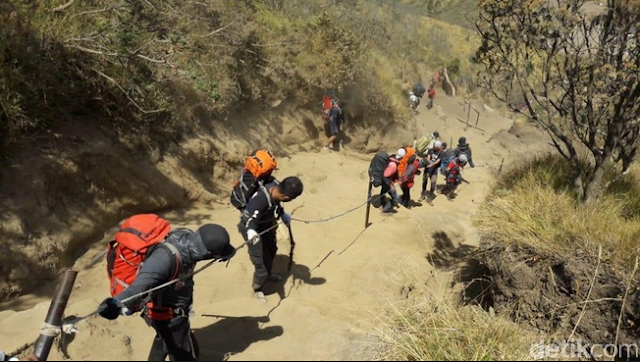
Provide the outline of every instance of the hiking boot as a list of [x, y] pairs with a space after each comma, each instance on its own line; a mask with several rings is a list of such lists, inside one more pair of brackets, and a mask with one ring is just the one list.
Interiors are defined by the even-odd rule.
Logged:
[[324, 145], [323, 150], [330, 152], [331, 150], [329, 147], [325, 146]]
[[384, 214], [393, 214], [397, 213], [397, 210], [393, 209], [395, 208], [391, 208], [389, 209], [385, 209], [381, 212]]
[[267, 302], [267, 298], [266, 297], [262, 291], [255, 291], [254, 296], [255, 297], [262, 302], [266, 303]]
[[274, 282], [280, 282], [284, 279], [283, 278], [280, 274], [274, 273], [273, 273], [269, 275], [268, 274], [267, 281]]
[[425, 200], [427, 198], [427, 194], [426, 191], [423, 191], [421, 194], [420, 198], [418, 200], [419, 202]]

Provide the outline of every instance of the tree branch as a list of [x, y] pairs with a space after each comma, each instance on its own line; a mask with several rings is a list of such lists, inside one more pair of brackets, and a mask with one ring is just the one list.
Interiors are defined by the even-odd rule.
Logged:
[[215, 30], [212, 31], [201, 37], [208, 37], [218, 33], [224, 30], [235, 23], [238, 19], [237, 17], [236, 19], [235, 19], [224, 26]]
[[59, 12], [63, 11], [71, 6], [72, 6], [75, 1], [76, 0], [69, 0], [68, 2], [62, 5], [52, 9], [51, 12]]
[[139, 111], [145, 114], [154, 113], [158, 113], [164, 111], [164, 109], [150, 110], [146, 110], [144, 109], [140, 106], [132, 99], [124, 88], [118, 84], [116, 80], [112, 78], [100, 71], [94, 69], [95, 72], [109, 81], [115, 85], [127, 98]]

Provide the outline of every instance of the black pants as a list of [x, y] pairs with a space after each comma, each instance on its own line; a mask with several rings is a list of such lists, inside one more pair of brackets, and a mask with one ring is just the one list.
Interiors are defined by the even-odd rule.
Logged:
[[189, 319], [185, 316], [179, 316], [167, 321], [155, 321], [145, 318], [148, 324], [154, 328], [156, 333], [149, 355], [148, 361], [164, 361], [169, 354], [171, 361], [197, 361], [199, 358], [199, 348], [195, 336], [191, 331]]
[[425, 171], [423, 175], [422, 188], [422, 193], [423, 195], [426, 191], [428, 182], [430, 181], [431, 182], [430, 189], [430, 193], [433, 194], [435, 193], [437, 183], [438, 167], [435, 167], [431, 169], [425, 169]]
[[403, 192], [403, 193], [401, 197], [402, 202], [405, 206], [409, 206], [409, 204], [411, 200], [410, 192], [410, 188], [408, 185], [404, 184], [400, 186], [402, 187], [401, 188]]
[[[277, 251], [276, 229], [275, 228], [261, 235], [259, 243], [255, 245], [249, 244], [248, 247], [248, 251], [251, 261], [255, 268], [252, 285], [253, 291], [261, 291], [263, 286], [271, 272], [273, 264]], [[258, 234], [262, 232], [262, 230], [257, 230]]]

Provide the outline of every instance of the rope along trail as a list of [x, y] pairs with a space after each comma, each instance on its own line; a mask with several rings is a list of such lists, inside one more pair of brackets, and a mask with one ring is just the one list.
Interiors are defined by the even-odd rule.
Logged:
[[295, 221], [302, 222], [306, 224], [315, 223], [322, 223], [330, 221], [347, 215], [365, 206], [369, 203], [379, 200], [383, 196], [373, 196], [361, 204], [344, 212], [334, 216], [325, 219], [311, 220], [306, 220], [294, 218], [292, 216], [292, 220]]
[[[99, 308], [89, 314], [76, 318], [63, 320], [62, 326], [56, 326], [45, 323], [42, 324], [41, 332], [43, 335], [52, 336], [58, 335], [61, 331], [67, 334], [70, 334], [76, 332], [75, 325], [84, 320], [94, 316], [100, 313], [101, 309]], [[123, 304], [147, 295], [193, 276], [205, 270], [221, 259], [213, 259], [202, 267], [190, 273], [155, 287], [126, 298], [119, 302]], [[268, 232], [277, 227], [281, 223], [278, 223], [258, 234], [261, 235]], [[246, 246], [246, 243], [243, 244], [236, 248], [235, 249], [236, 252]]]
[[[100, 313], [101, 309], [99, 308], [84, 316], [71, 319], [64, 319], [61, 326], [57, 326], [45, 323], [44, 322], [39, 333], [49, 336], [57, 336], [62, 332], [66, 334], [71, 334], [77, 332], [75, 325]], [[210, 267], [221, 259], [214, 259], [207, 263], [207, 264], [191, 273], [186, 274], [178, 278], [124, 299], [119, 302], [123, 304], [137, 299], [191, 277], [201, 272]], [[343, 217], [363, 207], [372, 202], [379, 200], [382, 196], [374, 196], [368, 199], [361, 204], [337, 215], [322, 219], [312, 220], [306, 220], [291, 217], [291, 220], [301, 222], [306, 224], [315, 223], [322, 223]], [[258, 234], [262, 235], [276, 228], [283, 221], [280, 221], [271, 227]], [[244, 243], [235, 249], [236, 252], [247, 245]]]

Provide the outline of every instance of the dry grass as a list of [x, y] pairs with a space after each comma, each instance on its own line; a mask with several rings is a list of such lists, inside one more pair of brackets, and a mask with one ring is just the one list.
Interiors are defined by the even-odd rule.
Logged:
[[496, 185], [494, 194], [480, 210], [474, 221], [485, 237], [507, 243], [516, 243], [527, 244], [535, 248], [562, 255], [572, 254], [579, 248], [586, 252], [597, 250], [599, 245], [610, 252], [614, 259], [622, 265], [631, 265], [640, 248], [637, 242], [640, 232], [640, 197], [638, 191], [640, 183], [640, 173], [636, 170], [627, 175], [625, 179], [612, 185], [606, 193], [592, 205], [585, 205], [577, 200], [570, 187], [570, 179], [563, 160], [553, 157], [536, 158], [528, 165], [505, 175]]
[[405, 309], [394, 308], [390, 321], [382, 321], [379, 333], [384, 343], [379, 360], [401, 360], [418, 361], [437, 360], [446, 361], [455, 360], [459, 361], [470, 360], [477, 361], [500, 360], [530, 360], [529, 351], [531, 344], [536, 342], [536, 337], [510, 321], [486, 312], [478, 306], [461, 306], [453, 294], [442, 298], [429, 293], [418, 297], [419, 302]]

